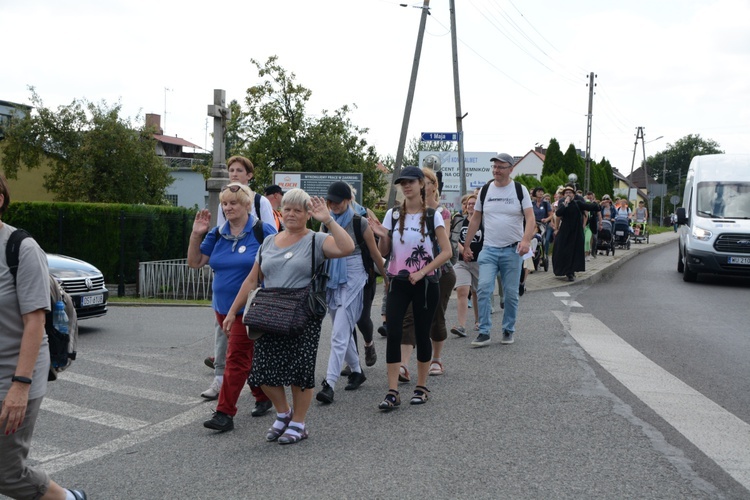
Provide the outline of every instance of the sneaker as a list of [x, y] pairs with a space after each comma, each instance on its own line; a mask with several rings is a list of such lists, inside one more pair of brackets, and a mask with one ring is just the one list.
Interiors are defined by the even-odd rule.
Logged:
[[233, 430], [233, 417], [217, 410], [213, 415], [211, 419], [204, 422], [204, 427], [222, 432]]
[[459, 327], [454, 327], [450, 329], [451, 333], [459, 337], [465, 337], [467, 336], [465, 328], [461, 326], [457, 326]]
[[345, 365], [343, 369], [341, 371], [339, 375], [348, 377], [349, 376], [352, 374], [351, 368], [349, 365]]
[[316, 394], [316, 399], [320, 402], [324, 404], [331, 404], [334, 399], [334, 391], [332, 387], [328, 384], [325, 379], [322, 383], [323, 389]]
[[87, 494], [82, 490], [77, 490], [66, 489], [66, 491], [70, 492], [73, 496], [75, 500], [87, 500]]
[[366, 366], [370, 367], [376, 364], [377, 360], [377, 355], [374, 342], [370, 345], [365, 345], [365, 360]]
[[348, 379], [348, 383], [345, 387], [345, 390], [349, 391], [358, 389], [360, 385], [366, 381], [366, 376], [361, 372], [355, 372], [350, 375]]
[[512, 344], [514, 341], [514, 336], [513, 332], [507, 331], [503, 331], [502, 338], [500, 342], [502, 344]]
[[268, 401], [260, 401], [256, 402], [254, 409], [250, 412], [252, 417], [259, 417], [264, 415], [271, 409], [273, 405], [271, 401], [267, 400]]
[[214, 378], [214, 379], [210, 387], [205, 391], [201, 393], [201, 397], [202, 397], [208, 400], [214, 400], [218, 399], [219, 393], [221, 388], [221, 384], [218, 379]]
[[215, 357], [213, 356], [209, 356], [204, 359], [204, 364], [211, 369], [215, 369], [214, 363], [215, 359]]
[[483, 347], [489, 345], [490, 341], [490, 336], [486, 334], [479, 334], [476, 339], [470, 344], [475, 347]]
[[383, 323], [377, 330], [380, 335], [384, 337], [387, 337], [387, 324], [385, 323]]

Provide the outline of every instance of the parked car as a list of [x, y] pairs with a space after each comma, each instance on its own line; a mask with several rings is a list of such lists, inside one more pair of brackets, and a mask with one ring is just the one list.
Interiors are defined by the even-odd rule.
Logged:
[[47, 254], [49, 273], [60, 283], [62, 287], [73, 299], [78, 319], [85, 319], [103, 316], [107, 313], [108, 297], [109, 293], [105, 286], [103, 275], [97, 268], [81, 260], [57, 254]]

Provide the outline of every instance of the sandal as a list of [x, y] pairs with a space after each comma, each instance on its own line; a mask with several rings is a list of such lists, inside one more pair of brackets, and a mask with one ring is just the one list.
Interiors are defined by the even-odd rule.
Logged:
[[288, 444], [294, 444], [308, 438], [308, 433], [306, 429], [301, 428], [297, 426], [288, 426], [285, 432], [278, 439], [279, 444], [283, 445]]
[[266, 434], [266, 440], [269, 442], [277, 441], [276, 440], [285, 433], [288, 425], [292, 418], [291, 412], [288, 417], [284, 417], [276, 416], [276, 420], [284, 424], [284, 427], [279, 429], [280, 428], [273, 427], [269, 428]]
[[414, 393], [410, 401], [410, 404], [415, 405], [420, 405], [426, 403], [429, 398], [430, 391], [425, 387], [423, 386], [416, 386]]
[[382, 402], [378, 406], [379, 409], [385, 411], [390, 411], [395, 409], [399, 407], [401, 403], [400, 398], [399, 392], [394, 390], [389, 390], [388, 394], [387, 394]]
[[405, 365], [401, 365], [399, 369], [399, 374], [398, 378], [399, 382], [410, 382], [410, 375], [408, 369]]
[[430, 376], [438, 376], [444, 374], [444, 368], [441, 362], [436, 360], [433, 360], [430, 365], [429, 370], [429, 372], [428, 372]]

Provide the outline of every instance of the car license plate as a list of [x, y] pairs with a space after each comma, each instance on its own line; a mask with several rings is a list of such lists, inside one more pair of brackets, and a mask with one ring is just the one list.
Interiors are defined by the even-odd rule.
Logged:
[[86, 296], [82, 297], [81, 304], [82, 307], [100, 304], [104, 303], [103, 302], [103, 294], [94, 295]]
[[622, 231], [617, 231], [614, 233], [618, 236], [624, 236], [624, 232]]
[[750, 257], [728, 257], [728, 262], [729, 264], [750, 265]]

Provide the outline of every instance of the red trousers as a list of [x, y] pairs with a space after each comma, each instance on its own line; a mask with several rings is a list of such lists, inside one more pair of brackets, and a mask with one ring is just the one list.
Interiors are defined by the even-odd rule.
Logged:
[[[254, 348], [254, 341], [248, 338], [246, 328], [242, 321], [242, 315], [237, 315], [229, 335], [225, 368], [222, 385], [219, 396], [217, 411], [233, 416], [237, 414], [237, 401], [251, 371]], [[250, 387], [256, 402], [267, 401], [270, 400], [259, 387]], [[221, 326], [226, 316], [216, 313], [217, 320]]]

